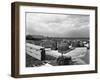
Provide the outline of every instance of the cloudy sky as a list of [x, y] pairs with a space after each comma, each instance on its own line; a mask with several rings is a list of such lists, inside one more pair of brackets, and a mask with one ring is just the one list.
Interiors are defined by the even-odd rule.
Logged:
[[89, 37], [89, 15], [79, 15], [65, 14], [67, 15], [61, 14], [52, 14], [36, 13], [26, 13], [26, 34], [29, 35], [27, 34], [36, 35], [41, 35], [53, 37]]

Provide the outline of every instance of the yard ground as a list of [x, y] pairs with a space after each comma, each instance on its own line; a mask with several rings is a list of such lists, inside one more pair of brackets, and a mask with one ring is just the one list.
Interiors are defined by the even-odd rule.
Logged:
[[[64, 54], [63, 55], [64, 56], [71, 56], [72, 58], [72, 63], [69, 65], [80, 65], [89, 64], [89, 50], [88, 50], [84, 47], [80, 48], [75, 48], [75, 49], [68, 52]], [[58, 66], [57, 61], [57, 59], [60, 55], [61, 57], [61, 53], [57, 52], [59, 51], [50, 50], [46, 52], [46, 62], [52, 66]], [[37, 66], [37, 67], [45, 65], [47, 63], [44, 63], [44, 62], [40, 60], [35, 58], [34, 55], [34, 53], [32, 53], [32, 56], [26, 52], [26, 67], [33, 67]]]

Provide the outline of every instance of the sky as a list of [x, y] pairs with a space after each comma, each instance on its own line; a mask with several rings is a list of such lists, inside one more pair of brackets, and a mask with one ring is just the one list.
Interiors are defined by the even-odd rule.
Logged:
[[89, 37], [89, 26], [90, 28], [89, 24], [90, 26], [89, 21], [89, 15], [84, 15], [68, 14], [56, 14], [40, 13], [26, 13], [26, 35], [41, 35], [51, 37]]

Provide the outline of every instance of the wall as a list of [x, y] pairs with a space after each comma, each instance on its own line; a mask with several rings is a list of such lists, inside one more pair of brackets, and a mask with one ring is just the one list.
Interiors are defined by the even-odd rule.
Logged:
[[[14, 78], [10, 77], [11, 59], [10, 61], [11, 57], [11, 2], [16, 1], [14, 0], [1, 0], [0, 5], [0, 64], [1, 62], [0, 67], [0, 80], [17, 80]], [[100, 78], [100, 70], [99, 68], [99, 73], [95, 74], [88, 74], [72, 75], [56, 76], [48, 77], [44, 77], [32, 78], [28, 78], [24, 79], [26, 78], [18, 79], [19, 80], [99, 80]], [[51, 3], [64, 4], [85, 5], [94, 6], [98, 6], [100, 10], [100, 5], [99, 7], [100, 3], [99, 0], [28, 0], [31, 2], [36, 2]], [[18, 1], [29, 1], [27, 0], [15, 0]], [[100, 14], [98, 16], [99, 21], [98, 19], [98, 23], [100, 20]], [[100, 61], [100, 54], [98, 56], [99, 59], [97, 60]], [[98, 33], [99, 31], [99, 35], [100, 34], [99, 30], [100, 28], [99, 26]], [[98, 41], [100, 41], [100, 37], [99, 36]], [[97, 66], [100, 67], [100, 64]], [[100, 42], [98, 43], [99, 45], [100, 43]], [[99, 23], [98, 26], [100, 25]], [[100, 13], [100, 11], [98, 12]], [[100, 52], [100, 50], [98, 51]]]

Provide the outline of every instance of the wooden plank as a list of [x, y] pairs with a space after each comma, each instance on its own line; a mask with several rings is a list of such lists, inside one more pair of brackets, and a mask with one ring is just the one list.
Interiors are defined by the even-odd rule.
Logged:
[[26, 53], [31, 56], [39, 60], [41, 60], [41, 50], [39, 49], [43, 48], [43, 47], [32, 44], [28, 43], [26, 43]]

